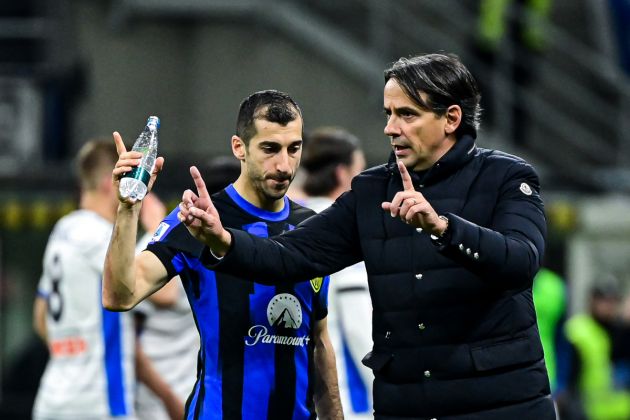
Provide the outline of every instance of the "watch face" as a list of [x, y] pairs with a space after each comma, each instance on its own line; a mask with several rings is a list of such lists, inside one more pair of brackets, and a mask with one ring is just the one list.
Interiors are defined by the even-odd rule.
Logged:
[[449, 226], [449, 220], [446, 216], [440, 215], [439, 214], [438, 218], [445, 221], [446, 222], [446, 226], [439, 236], [440, 238], [443, 237], [448, 230]]

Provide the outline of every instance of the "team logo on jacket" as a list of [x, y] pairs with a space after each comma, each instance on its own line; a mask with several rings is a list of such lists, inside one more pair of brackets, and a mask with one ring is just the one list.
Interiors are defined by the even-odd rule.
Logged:
[[310, 282], [313, 289], [315, 293], [318, 293], [320, 290], [322, 286], [323, 282], [323, 278], [321, 277], [316, 277], [318, 278], [311, 279]]
[[530, 187], [527, 183], [524, 182], [520, 184], [520, 191], [524, 194], [528, 196], [532, 194], [532, 191]]
[[[300, 302], [294, 295], [287, 293], [283, 293], [274, 296], [270, 301], [267, 307], [267, 318], [270, 327], [275, 327], [275, 331], [298, 330], [302, 324], [302, 308]], [[270, 334], [268, 326], [260, 325], [254, 325], [248, 330], [248, 335], [245, 339], [245, 344], [249, 346], [253, 346], [261, 343], [266, 344], [276, 344], [302, 347], [308, 344], [310, 338], [308, 335], [300, 336], [290, 336]]]

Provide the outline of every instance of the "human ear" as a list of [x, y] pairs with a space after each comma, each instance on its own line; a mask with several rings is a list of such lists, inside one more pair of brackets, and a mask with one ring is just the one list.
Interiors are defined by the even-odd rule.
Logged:
[[244, 141], [238, 136], [234, 135], [231, 139], [232, 152], [236, 158], [242, 161], [245, 160], [246, 152], [246, 146]]
[[461, 122], [462, 116], [462, 111], [460, 105], [451, 105], [447, 110], [445, 115], [446, 119], [445, 130], [446, 134], [453, 134], [459, 126]]

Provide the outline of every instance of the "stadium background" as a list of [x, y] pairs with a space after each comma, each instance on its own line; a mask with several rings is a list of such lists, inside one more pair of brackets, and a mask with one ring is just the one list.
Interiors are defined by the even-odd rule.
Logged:
[[[149, 115], [161, 116], [160, 151], [167, 161], [155, 191], [173, 208], [183, 190], [191, 186], [187, 169], [190, 164], [202, 165], [212, 157], [229, 154], [229, 142], [239, 101], [254, 90], [273, 88], [289, 92], [302, 106], [307, 129], [322, 125], [341, 125], [361, 137], [369, 165], [381, 164], [389, 153], [382, 111], [382, 70], [397, 58], [425, 52], [445, 51], [457, 53], [484, 85], [486, 113], [478, 145], [514, 153], [528, 159], [540, 172], [550, 229], [547, 265], [562, 275], [569, 284], [571, 313], [584, 308], [589, 285], [604, 272], [617, 276], [625, 291], [630, 283], [630, 118], [627, 23], [613, 0], [546, 0], [551, 12], [540, 23], [542, 43], [522, 46], [510, 17], [527, 16], [526, 2], [513, 1], [505, 21], [506, 31], [491, 51], [480, 51], [479, 1], [468, 0], [106, 0], [25, 0], [0, 4], [0, 386], [0, 413], [16, 419], [28, 412], [45, 356], [31, 329], [31, 311], [46, 239], [56, 219], [75, 208], [77, 194], [70, 159], [88, 137], [108, 137], [118, 129], [130, 146]], [[515, 66], [526, 67], [527, 77], [513, 77]]]

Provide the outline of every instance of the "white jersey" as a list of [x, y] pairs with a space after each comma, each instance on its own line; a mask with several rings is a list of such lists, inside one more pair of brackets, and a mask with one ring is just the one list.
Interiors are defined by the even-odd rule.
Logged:
[[38, 294], [47, 300], [48, 311], [46, 322], [50, 358], [41, 380], [33, 411], [34, 419], [133, 419], [133, 392], [135, 387], [134, 334], [131, 314], [107, 311], [102, 306], [102, 274], [105, 257], [113, 227], [111, 223], [93, 212], [85, 210], [77, 210], [59, 220], [55, 226], [49, 239], [44, 256], [43, 273], [38, 286]]
[[[346, 268], [330, 276], [330, 282], [328, 298], [328, 330], [335, 352], [340, 394], [345, 419], [373, 419], [372, 395], [373, 372], [361, 363], [362, 358], [372, 349], [372, 307], [365, 265], [361, 262]], [[332, 200], [322, 197], [312, 197], [304, 200], [303, 205], [317, 212], [321, 212], [332, 204]]]
[[[168, 308], [160, 308], [153, 304], [149, 300], [145, 300], [134, 308], [134, 312], [139, 313], [144, 319], [140, 336], [140, 342], [144, 352], [152, 362], [155, 369], [182, 401], [186, 401], [193, 388], [196, 378], [198, 353], [199, 349], [199, 336], [185, 290], [179, 277], [170, 280], [178, 283], [179, 296], [176, 304]], [[136, 414], [139, 420], [169, 420], [170, 418], [162, 402], [146, 385], [139, 383], [137, 388], [136, 403]], [[143, 249], [148, 242], [148, 238], [143, 238], [138, 245]]]

